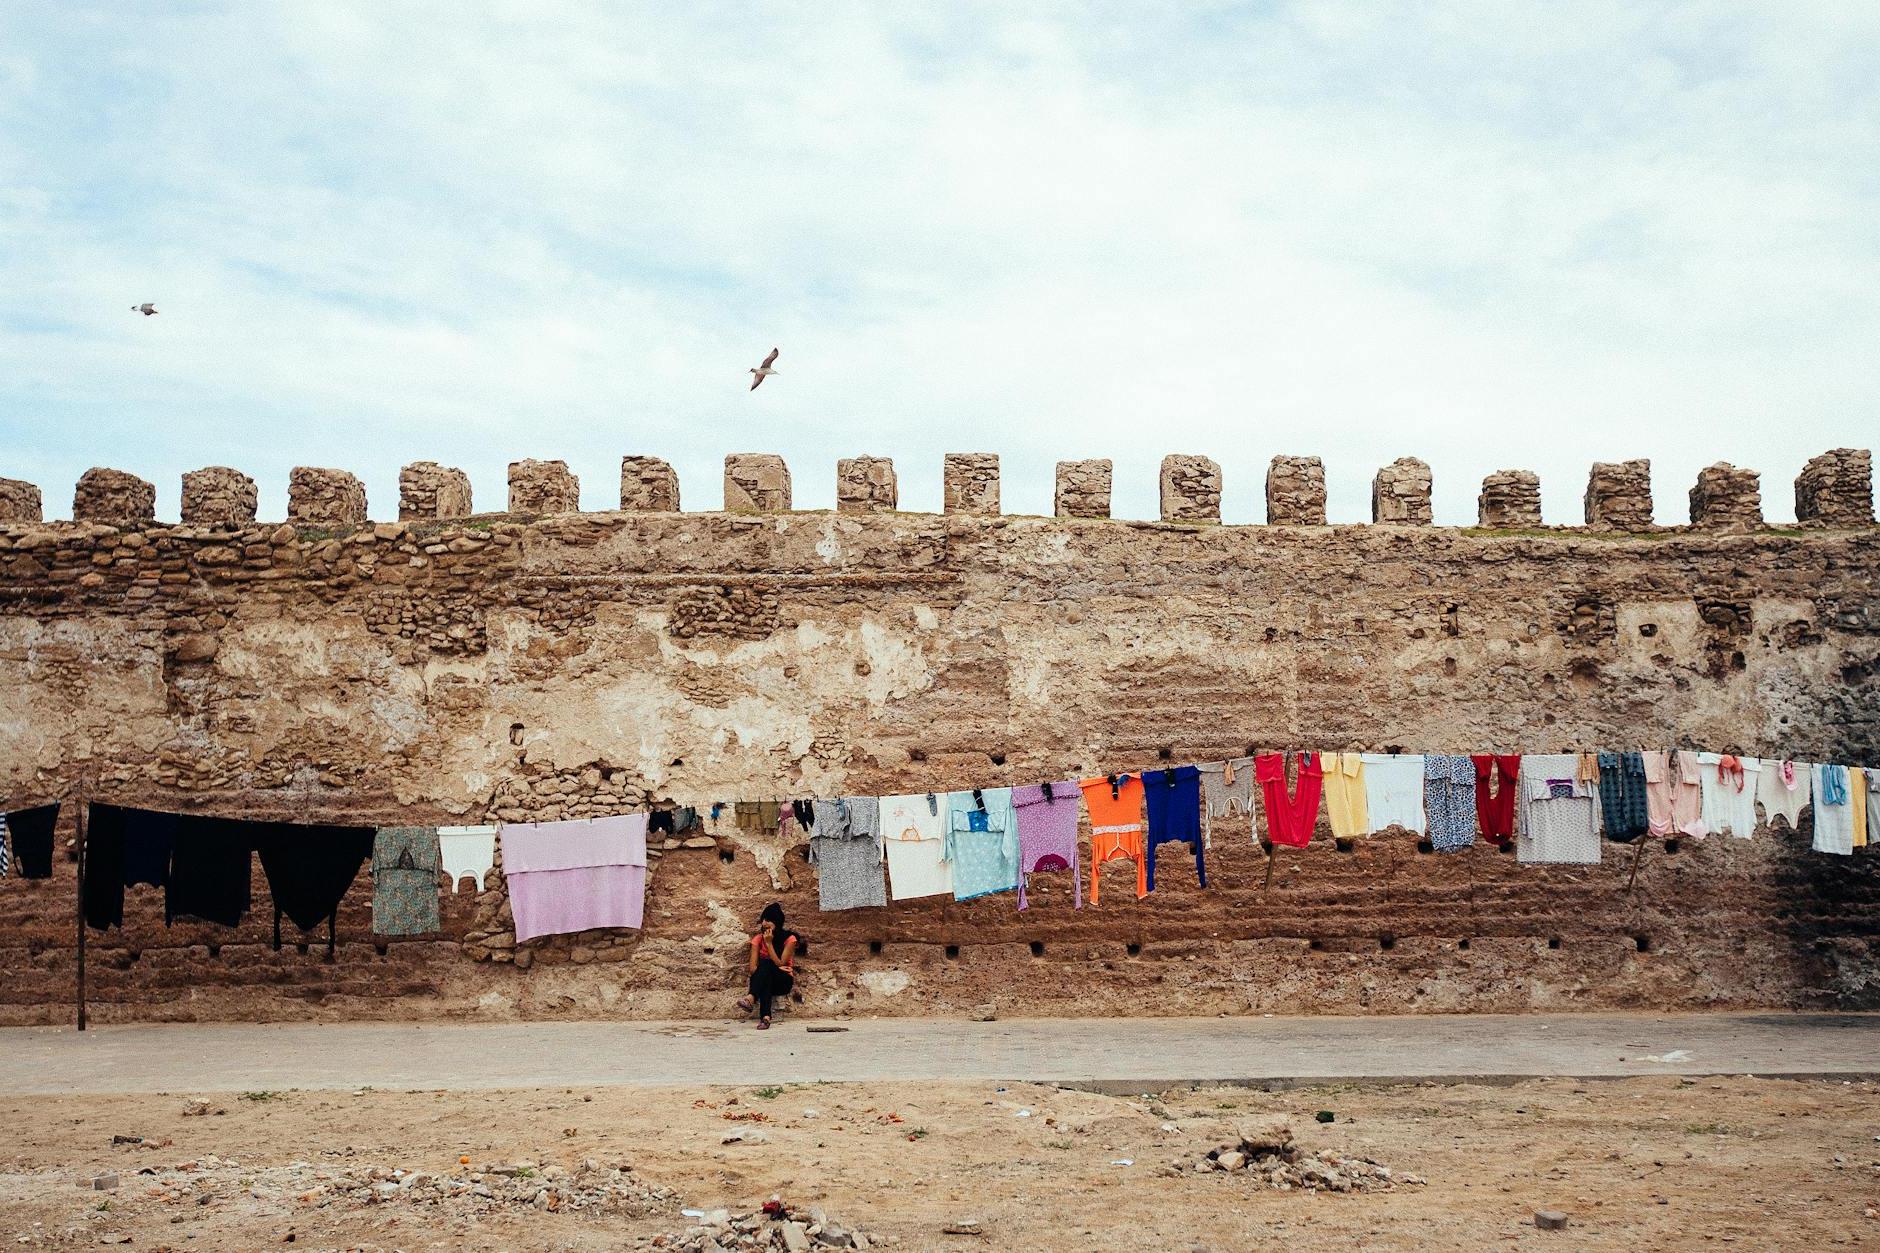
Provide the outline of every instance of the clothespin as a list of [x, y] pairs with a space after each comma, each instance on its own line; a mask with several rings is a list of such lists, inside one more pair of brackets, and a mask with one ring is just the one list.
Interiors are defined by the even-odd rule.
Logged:
[[1053, 784], [1048, 781], [1041, 784], [1043, 798], [1048, 802], [1054, 801]]
[[976, 808], [980, 811], [984, 812], [986, 807], [983, 798], [982, 789], [978, 788], [973, 788], [972, 794]]

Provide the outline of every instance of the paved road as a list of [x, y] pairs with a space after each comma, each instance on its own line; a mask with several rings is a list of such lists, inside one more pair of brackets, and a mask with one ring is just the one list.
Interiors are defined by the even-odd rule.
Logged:
[[[770, 1032], [719, 1022], [625, 1023], [167, 1025], [0, 1029], [0, 1095], [380, 1088], [465, 1090], [539, 1086], [751, 1084], [824, 1080], [939, 1079], [1047, 1081], [1131, 1092], [1201, 1081], [1294, 1083], [1325, 1080], [1503, 1081], [1534, 1076], [1608, 1077], [1657, 1074], [1746, 1074], [1851, 1078], [1880, 1076], [1880, 1015], [1760, 1014], [1696, 1015], [1605, 1014], [1191, 1019], [1037, 1019], [981, 1023], [928, 1019], [783, 1022]], [[839, 1033], [810, 1032], [808, 1026], [847, 1026]]]

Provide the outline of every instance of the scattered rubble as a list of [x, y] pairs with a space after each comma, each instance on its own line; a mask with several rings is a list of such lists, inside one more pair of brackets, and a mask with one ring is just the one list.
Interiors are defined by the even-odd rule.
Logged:
[[873, 1236], [833, 1221], [817, 1206], [795, 1211], [776, 1196], [755, 1210], [684, 1211], [695, 1223], [680, 1231], [657, 1234], [642, 1241], [642, 1246], [674, 1251], [678, 1253], [728, 1253], [732, 1250], [784, 1250], [788, 1253], [811, 1253], [816, 1250], [841, 1249], [876, 1250], [899, 1242], [895, 1237]]
[[1298, 1145], [1288, 1124], [1246, 1125], [1231, 1139], [1192, 1159], [1178, 1159], [1160, 1173], [1168, 1177], [1186, 1174], [1237, 1173], [1255, 1177], [1273, 1188], [1341, 1192], [1389, 1190], [1401, 1185], [1420, 1186], [1427, 1182], [1418, 1175], [1400, 1174], [1373, 1160], [1326, 1150], [1308, 1153]]
[[463, 1218], [526, 1210], [645, 1217], [673, 1212], [678, 1206], [673, 1191], [642, 1181], [626, 1164], [608, 1165], [590, 1157], [573, 1166], [525, 1161], [474, 1166], [460, 1161], [456, 1169], [437, 1172], [365, 1165], [340, 1166], [299, 1161], [273, 1167], [244, 1167], [238, 1160], [211, 1155], [170, 1165], [144, 1167], [132, 1196], [140, 1204], [211, 1206], [238, 1196], [315, 1209], [393, 1205], [439, 1209], [452, 1217]]

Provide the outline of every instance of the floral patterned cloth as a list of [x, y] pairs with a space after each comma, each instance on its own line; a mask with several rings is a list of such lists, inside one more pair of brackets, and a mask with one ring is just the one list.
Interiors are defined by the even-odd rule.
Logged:
[[441, 856], [435, 827], [389, 827], [376, 830], [373, 855], [373, 933], [393, 936], [435, 933], [441, 929], [438, 876], [441, 868]]

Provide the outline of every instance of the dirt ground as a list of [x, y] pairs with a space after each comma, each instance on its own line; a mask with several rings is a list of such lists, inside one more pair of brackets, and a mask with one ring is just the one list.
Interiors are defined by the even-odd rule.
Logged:
[[[773, 1194], [865, 1233], [872, 1247], [926, 1250], [1446, 1249], [1660, 1250], [1714, 1247], [1813, 1250], [1880, 1241], [1880, 1085], [1865, 1082], [1654, 1078], [1599, 1082], [1544, 1080], [1509, 1086], [1332, 1086], [1274, 1092], [1221, 1086], [1126, 1098], [1033, 1085], [818, 1084], [778, 1088], [298, 1092], [209, 1095], [209, 1113], [186, 1115], [189, 1095], [0, 1099], [0, 1239], [15, 1247], [74, 1248], [124, 1242], [137, 1249], [635, 1249], [695, 1224], [680, 1208], [749, 1210]], [[1274, 1190], [1247, 1174], [1170, 1172], [1251, 1121], [1289, 1120], [1303, 1148], [1364, 1156], [1426, 1181], [1361, 1194]], [[1543, 1207], [1569, 1214], [1566, 1231], [1537, 1230], [1532, 1214]], [[101, 1171], [118, 1174], [116, 1190], [90, 1190]], [[944, 1233], [964, 1219], [978, 1222], [981, 1235]], [[423, 1172], [415, 1188], [391, 1172]]]

